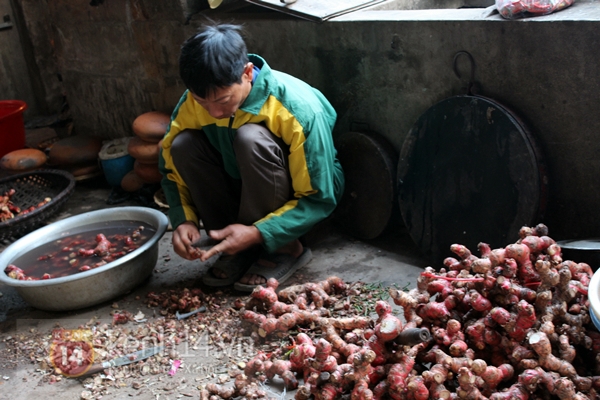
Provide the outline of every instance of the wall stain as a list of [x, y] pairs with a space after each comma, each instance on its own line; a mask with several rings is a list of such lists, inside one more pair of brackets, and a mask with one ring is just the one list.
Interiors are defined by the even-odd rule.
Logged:
[[354, 49], [350, 49], [343, 52], [327, 50], [317, 46], [314, 51], [316, 59], [328, 60], [328, 63], [320, 63], [321, 72], [322, 92], [335, 94], [329, 97], [337, 99], [336, 104], [333, 104], [336, 109], [346, 109], [351, 107], [357, 100], [355, 94], [359, 85], [362, 74], [361, 67], [363, 61], [368, 55], [366, 51]]
[[404, 55], [402, 49], [402, 42], [399, 36], [397, 35], [393, 35], [390, 47], [391, 47], [391, 51], [387, 52], [387, 58], [392, 61], [395, 62], [399, 62], [403, 60], [404, 59]]

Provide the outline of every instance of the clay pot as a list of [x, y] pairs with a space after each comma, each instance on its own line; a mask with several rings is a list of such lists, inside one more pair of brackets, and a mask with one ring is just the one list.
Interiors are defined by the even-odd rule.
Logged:
[[129, 192], [134, 192], [142, 188], [145, 182], [132, 170], [123, 177], [121, 181], [121, 187], [124, 191]]
[[82, 181], [97, 177], [103, 174], [103, 173], [97, 161], [92, 162], [71, 165], [61, 168], [73, 175], [76, 181]]
[[91, 164], [97, 162], [98, 154], [102, 147], [102, 140], [95, 137], [78, 135], [62, 139], [53, 144], [49, 152], [48, 165], [68, 165]]
[[138, 137], [134, 137], [130, 139], [127, 149], [128, 153], [134, 158], [141, 163], [158, 163], [159, 148], [157, 143], [145, 141]]
[[158, 183], [162, 180], [162, 175], [159, 170], [158, 163], [151, 164], [147, 164], [141, 163], [136, 160], [134, 164], [134, 170], [141, 180], [145, 183], [151, 184]]
[[170, 122], [170, 115], [157, 111], [152, 111], [139, 115], [134, 121], [132, 127], [135, 134], [137, 136], [141, 139], [148, 142], [157, 143], [164, 137]]
[[39, 168], [47, 162], [47, 156], [43, 151], [35, 149], [19, 149], [5, 154], [0, 160], [0, 168], [6, 170], [23, 172], [33, 170]]

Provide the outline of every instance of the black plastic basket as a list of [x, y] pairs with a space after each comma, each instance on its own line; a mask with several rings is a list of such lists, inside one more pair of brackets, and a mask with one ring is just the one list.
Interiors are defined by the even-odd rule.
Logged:
[[76, 181], [70, 173], [59, 170], [40, 170], [32, 172], [23, 173], [0, 179], [0, 195], [4, 195], [9, 189], [15, 189], [15, 193], [11, 198], [11, 202], [23, 210], [41, 203], [46, 197], [51, 199], [48, 203], [26, 214], [17, 216], [0, 223], [0, 241], [11, 239], [16, 239], [32, 231], [41, 225], [58, 211], [63, 204], [67, 201], [74, 191]]

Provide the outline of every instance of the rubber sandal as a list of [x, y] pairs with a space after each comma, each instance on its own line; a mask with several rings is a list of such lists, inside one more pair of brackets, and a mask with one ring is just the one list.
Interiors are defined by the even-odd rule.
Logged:
[[[304, 248], [303, 253], [297, 258], [295, 258], [290, 255], [278, 253], [268, 254], [264, 254], [259, 258], [275, 264], [276, 264], [276, 267], [270, 267], [264, 266], [259, 263], [260, 260], [253, 263], [245, 273], [258, 275], [263, 277], [267, 280], [270, 278], [275, 278], [280, 284], [284, 282], [294, 273], [300, 268], [306, 265], [312, 258], [312, 251], [308, 248]], [[234, 289], [245, 292], [249, 292], [253, 291], [255, 287], [260, 285], [254, 285], [235, 282], [234, 285]]]
[[[202, 277], [202, 281], [206, 286], [213, 287], [217, 287], [228, 286], [233, 284], [242, 277], [245, 273], [258, 258], [258, 251], [246, 251], [233, 255], [221, 255], [219, 258]], [[211, 272], [215, 268], [228, 274], [226, 278], [218, 278]]]

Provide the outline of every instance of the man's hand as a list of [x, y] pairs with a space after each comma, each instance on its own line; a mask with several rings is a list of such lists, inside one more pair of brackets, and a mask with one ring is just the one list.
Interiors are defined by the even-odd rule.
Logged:
[[183, 258], [189, 260], [193, 260], [200, 257], [199, 251], [190, 245], [200, 239], [201, 235], [198, 229], [194, 223], [187, 221], [178, 226], [173, 233], [172, 240], [173, 247], [176, 253]]
[[206, 261], [211, 257], [218, 253], [235, 254], [263, 242], [262, 236], [259, 230], [254, 226], [248, 226], [240, 224], [232, 224], [220, 230], [209, 231], [209, 235], [213, 239], [220, 241], [221, 242], [208, 250], [204, 251], [200, 251], [200, 257], [201, 261]]

